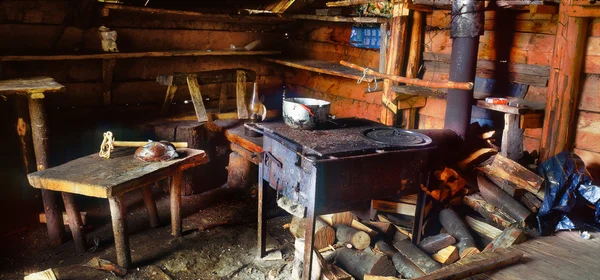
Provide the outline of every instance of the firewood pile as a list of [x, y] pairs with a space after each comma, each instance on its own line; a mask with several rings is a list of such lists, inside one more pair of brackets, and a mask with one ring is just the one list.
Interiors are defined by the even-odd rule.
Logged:
[[[537, 235], [535, 217], [542, 203], [544, 196], [542, 185], [543, 179], [519, 164], [499, 154], [493, 149], [486, 148], [475, 151], [452, 168], [446, 167], [433, 173], [436, 180], [431, 180], [429, 187], [421, 186], [429, 197], [424, 210], [425, 214], [422, 236], [420, 242], [413, 242], [412, 229], [415, 210], [416, 196], [406, 196], [397, 201], [372, 201], [371, 218], [361, 220], [350, 212], [322, 215], [316, 221], [314, 242], [315, 246], [312, 279], [460, 279], [514, 263], [522, 258], [523, 253], [510, 247]], [[293, 278], [301, 277], [304, 233], [304, 219], [294, 218], [290, 225], [290, 230], [297, 239]]]

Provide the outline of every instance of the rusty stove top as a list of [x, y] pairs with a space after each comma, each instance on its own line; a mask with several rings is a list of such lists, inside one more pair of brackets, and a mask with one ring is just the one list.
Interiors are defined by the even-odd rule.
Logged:
[[303, 154], [312, 154], [319, 157], [335, 157], [366, 154], [392, 150], [424, 147], [431, 143], [431, 138], [417, 132], [393, 128], [379, 123], [364, 119], [354, 118], [345, 118], [331, 121], [323, 125], [319, 129], [313, 130], [302, 130], [294, 129], [288, 126], [283, 122], [272, 122], [258, 123], [257, 127], [263, 130], [266, 136], [284, 141], [289, 145], [294, 145], [302, 149]]

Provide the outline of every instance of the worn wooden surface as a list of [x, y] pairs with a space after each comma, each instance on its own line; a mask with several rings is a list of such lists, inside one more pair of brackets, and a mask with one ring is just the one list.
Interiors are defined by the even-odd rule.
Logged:
[[200, 86], [198, 82], [196, 74], [191, 74], [187, 76], [187, 83], [190, 94], [196, 115], [198, 119], [198, 122], [205, 122], [209, 120], [208, 117], [201, 92]]
[[[478, 100], [477, 105], [478, 107], [500, 112], [510, 114], [519, 114], [534, 113], [538, 113], [543, 110], [544, 103], [534, 102], [528, 102], [524, 100], [518, 101], [528, 107], [517, 107], [506, 105], [496, 104], [492, 104], [488, 103], [483, 100]], [[510, 101], [517, 99], [511, 98], [506, 98]]]
[[380, 17], [356, 17], [334, 16], [321, 16], [317, 15], [299, 14], [295, 14], [288, 17], [295, 19], [312, 20], [320, 21], [335, 22], [362, 23], [383, 23], [388, 21], [388, 18]]
[[542, 186], [543, 180], [544, 179], [512, 160], [500, 155], [495, 155], [492, 161], [488, 164], [476, 168], [489, 176], [495, 177], [499, 180], [504, 181], [514, 187], [527, 190], [541, 199], [545, 198]]
[[[32, 78], [24, 78], [20, 79], [4, 80], [0, 81], [0, 94], [37, 94], [47, 92], [55, 92], [64, 90], [64, 86], [56, 82], [53, 78], [45, 77], [36, 77]], [[39, 96], [43, 98], [43, 95]]]
[[256, 72], [251, 70], [245, 69], [235, 68], [233, 69], [226, 69], [194, 72], [176, 73], [165, 75], [157, 75], [156, 80], [159, 84], [169, 86], [183, 86], [187, 85], [187, 76], [193, 74], [196, 75], [199, 85], [223, 83], [237, 83], [237, 72], [241, 71], [246, 74], [246, 81], [251, 82], [256, 82]]
[[173, 172], [177, 170], [185, 169], [205, 163], [208, 159], [204, 151], [191, 149], [179, 149], [180, 157], [172, 161], [151, 163], [141, 161], [133, 158], [134, 149], [118, 149], [113, 152], [110, 159], [102, 159], [97, 154], [89, 155], [49, 169], [32, 173], [28, 175], [29, 182], [33, 187], [48, 190], [67, 192], [94, 197], [107, 198], [119, 195], [130, 190], [159, 180], [168, 176]]

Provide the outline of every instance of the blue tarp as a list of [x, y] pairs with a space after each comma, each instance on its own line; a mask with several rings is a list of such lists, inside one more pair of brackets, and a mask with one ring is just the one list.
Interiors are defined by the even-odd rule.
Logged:
[[593, 185], [591, 175], [587, 170], [584, 163], [578, 155], [568, 152], [563, 152], [542, 163], [538, 168], [538, 174], [544, 178], [545, 197], [537, 216], [540, 233], [547, 236], [555, 231], [581, 228], [581, 224], [577, 224], [568, 216], [577, 204], [590, 204], [595, 207], [594, 220], [589, 224], [600, 223], [600, 186]]

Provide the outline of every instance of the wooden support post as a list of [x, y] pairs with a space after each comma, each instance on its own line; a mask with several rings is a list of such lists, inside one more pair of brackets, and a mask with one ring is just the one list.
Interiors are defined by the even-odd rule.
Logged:
[[386, 69], [387, 47], [388, 49], [388, 23], [386, 22], [387, 23], [382, 23], [380, 26], [380, 48], [379, 50], [380, 54], [379, 71], [377, 72], [385, 73]]
[[520, 120], [520, 116], [515, 114], [504, 114], [504, 127], [502, 137], [501, 149], [500, 154], [508, 158], [513, 160], [517, 160], [521, 158], [523, 154], [523, 129], [521, 129], [519, 124]]
[[[418, 78], [420, 66], [422, 50], [423, 34], [423, 13], [419, 11], [413, 11], [412, 18], [412, 25], [408, 59], [406, 69], [406, 78]], [[412, 107], [409, 109], [403, 110], [403, 127], [406, 129], [415, 129], [417, 107], [410, 106]], [[422, 101], [413, 100], [410, 104], [424, 104], [426, 97], [420, 96], [412, 96], [411, 99], [421, 99]]]
[[170, 197], [171, 224], [172, 230], [172, 234], [175, 238], [181, 236], [182, 229], [181, 216], [181, 190], [183, 173], [182, 171], [178, 171], [171, 176]]
[[249, 119], [248, 112], [248, 107], [246, 103], [246, 72], [238, 70], [236, 73], [237, 78], [236, 87], [236, 98], [238, 117], [240, 119]]
[[208, 121], [208, 117], [205, 106], [204, 106], [202, 97], [199, 84], [196, 75], [192, 74], [187, 76], [187, 81], [189, 90], [194, 107], [198, 121], [199, 122], [204, 122]]
[[[31, 121], [34, 150], [36, 161], [36, 166], [38, 171], [45, 170], [48, 166], [47, 160], [48, 138], [48, 129], [46, 123], [46, 116], [43, 104], [43, 99], [34, 99], [32, 95], [29, 99], [29, 109]], [[64, 226], [62, 218], [62, 211], [59, 210], [56, 199], [56, 193], [52, 191], [41, 189], [44, 210], [46, 215], [48, 232], [51, 242], [55, 244], [61, 244], [64, 239]]]
[[266, 203], [264, 197], [266, 185], [264, 183], [264, 169], [263, 165], [264, 161], [264, 157], [259, 165], [258, 191], [258, 228], [257, 232], [258, 238], [258, 257], [263, 258], [266, 254], [266, 213], [264, 210]]
[[580, 76], [585, 49], [589, 19], [570, 17], [568, 13], [570, 1], [561, 1], [558, 16], [558, 24], [551, 67], [551, 71], [548, 86], [547, 101], [544, 120], [544, 125], [541, 140], [541, 160], [543, 161], [565, 150], [571, 149], [575, 128], [575, 114], [578, 104]]
[[74, 195], [70, 193], [64, 193], [63, 191], [62, 196], [66, 212], [67, 212], [69, 223], [69, 225], [75, 245], [77, 253], [83, 253], [87, 251], [86, 245], [85, 238], [82, 232], [83, 223], [81, 217], [80, 212], [74, 201]]
[[[390, 21], [390, 35], [389, 44], [386, 61], [386, 74], [395, 75], [399, 75], [404, 63], [404, 53], [407, 34], [407, 17], [405, 13], [409, 11], [402, 4], [396, 2], [393, 6], [393, 16]], [[380, 122], [387, 125], [395, 125], [397, 122], [397, 113], [398, 109], [397, 104], [397, 94], [391, 89], [392, 81], [385, 79], [383, 84], [382, 105], [380, 118]]]
[[116, 59], [104, 59], [102, 64], [103, 84], [103, 102], [105, 106], [109, 106], [112, 101], [112, 84], [113, 78], [114, 68], [116, 64]]
[[150, 226], [154, 228], [159, 226], [159, 218], [155, 201], [152, 196], [152, 192], [149, 184], [145, 186], [140, 190], [142, 191], [144, 203], [148, 213]]
[[317, 181], [315, 177], [317, 173], [315, 169], [317, 167], [313, 167], [312, 176], [313, 176], [312, 181], [307, 189], [308, 196], [313, 198], [308, 200], [306, 207], [306, 216], [305, 239], [304, 255], [303, 280], [311, 280], [312, 266], [313, 258], [314, 242], [314, 237], [316, 217], [315, 210], [316, 205]]
[[167, 90], [163, 104], [161, 111], [161, 115], [166, 115], [173, 100], [175, 93], [177, 90], [177, 86], [175, 85], [172, 85], [168, 86]]
[[224, 83], [220, 85], [220, 92], [218, 112], [221, 113], [223, 113], [225, 109], [225, 107], [227, 103], [227, 96], [228, 84], [224, 84]]
[[129, 247], [129, 241], [127, 229], [127, 224], [126, 205], [123, 200], [123, 196], [110, 197], [108, 200], [110, 208], [112, 223], [113, 230], [115, 242], [115, 249], [117, 257], [117, 261], [118, 265], [124, 268], [129, 268], [131, 261], [131, 255]]

